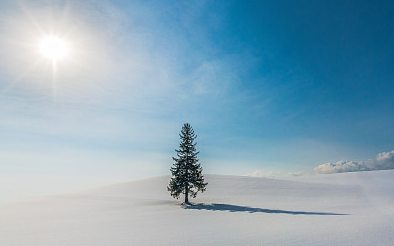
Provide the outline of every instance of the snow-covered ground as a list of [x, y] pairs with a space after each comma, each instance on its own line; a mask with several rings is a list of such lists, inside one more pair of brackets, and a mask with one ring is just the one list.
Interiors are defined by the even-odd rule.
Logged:
[[169, 177], [159, 177], [125, 183], [72, 194], [43, 197], [0, 205], [0, 246], [59, 246], [63, 245], [80, 246], [181, 245], [376, 245], [394, 245], [394, 170], [324, 175], [283, 179], [251, 178], [252, 177], [207, 175], [206, 179], [209, 183], [207, 191], [191, 201], [195, 205], [181, 207], [181, 201], [174, 200], [166, 189]]

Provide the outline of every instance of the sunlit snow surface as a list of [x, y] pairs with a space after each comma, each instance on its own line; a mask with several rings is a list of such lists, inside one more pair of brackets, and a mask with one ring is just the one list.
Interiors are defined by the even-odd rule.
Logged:
[[191, 206], [182, 206], [180, 201], [172, 199], [166, 189], [169, 177], [160, 177], [120, 184], [77, 193], [31, 199], [25, 201], [0, 205], [0, 245], [9, 246], [59, 246], [68, 245], [77, 246], [184, 245], [394, 245], [394, 170], [325, 175], [282, 179], [253, 178], [249, 177], [207, 175], [208, 186], [206, 192], [198, 195]]

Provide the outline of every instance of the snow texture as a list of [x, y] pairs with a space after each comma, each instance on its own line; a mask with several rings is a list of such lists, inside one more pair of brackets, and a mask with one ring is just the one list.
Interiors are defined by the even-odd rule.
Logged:
[[184, 205], [172, 198], [166, 188], [170, 177], [159, 177], [114, 185], [72, 194], [43, 197], [0, 205], [0, 245], [9, 246], [100, 246], [159, 245], [353, 245], [394, 245], [394, 170], [388, 170], [299, 177], [283, 179], [275, 179], [234, 176], [205, 175], [210, 185], [207, 190], [195, 199], [191, 199], [192, 205]]

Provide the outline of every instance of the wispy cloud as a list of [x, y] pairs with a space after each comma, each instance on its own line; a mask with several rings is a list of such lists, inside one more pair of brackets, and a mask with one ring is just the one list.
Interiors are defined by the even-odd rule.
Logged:
[[274, 172], [272, 171], [268, 171], [256, 170], [250, 174], [246, 175], [248, 176], [255, 177], [275, 177]]

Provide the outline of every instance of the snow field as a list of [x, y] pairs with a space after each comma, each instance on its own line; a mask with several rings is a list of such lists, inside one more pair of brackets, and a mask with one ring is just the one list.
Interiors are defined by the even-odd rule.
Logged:
[[0, 205], [0, 245], [9, 246], [79, 246], [180, 245], [394, 245], [394, 170], [323, 175], [282, 179], [255, 178], [238, 176], [206, 175], [206, 179], [209, 183], [206, 192], [198, 194], [197, 199], [191, 199], [193, 206], [181, 206], [182, 197], [178, 201], [172, 198], [166, 188], [170, 177], [158, 177], [103, 187], [77, 193], [43, 197]]

